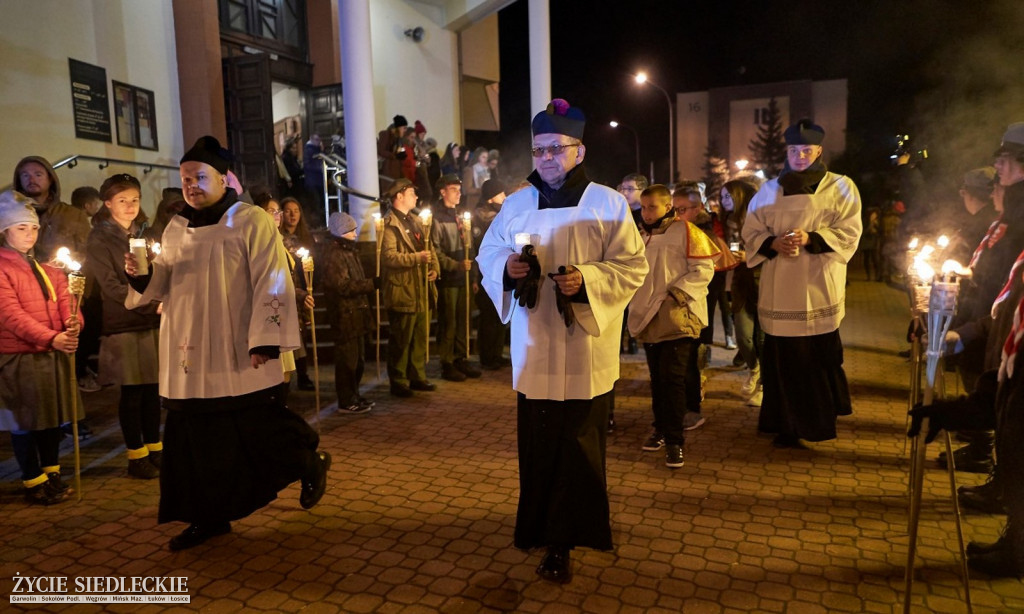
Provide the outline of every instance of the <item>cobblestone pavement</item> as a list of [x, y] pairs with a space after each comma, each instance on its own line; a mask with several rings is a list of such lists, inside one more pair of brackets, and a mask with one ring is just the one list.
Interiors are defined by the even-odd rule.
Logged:
[[[298, 612], [682, 612], [695, 614], [737, 612], [901, 612], [907, 543], [905, 426], [907, 362], [898, 356], [906, 323], [905, 295], [884, 285], [855, 281], [849, 288], [848, 315], [842, 329], [855, 413], [839, 421], [839, 439], [802, 450], [778, 450], [756, 432], [757, 409], [744, 406], [737, 393], [746, 374], [725, 368], [733, 353], [715, 347], [704, 413], [708, 423], [687, 435], [685, 468], [668, 470], [661, 454], [640, 451], [651, 421], [643, 356], [627, 356], [617, 391], [617, 430], [608, 440], [608, 477], [615, 545], [614, 552], [576, 551], [573, 561], [575, 580], [565, 587], [540, 581], [533, 572], [540, 556], [511, 547], [518, 483], [510, 370], [486, 372], [481, 380], [455, 384], [439, 381], [439, 390], [403, 402], [389, 397], [385, 385], [367, 385], [377, 409], [359, 417], [322, 412], [323, 446], [335, 456], [327, 496], [311, 512], [300, 509], [295, 484], [268, 507], [234, 524], [232, 532], [186, 552], [169, 553], [166, 543], [183, 525], [156, 525], [158, 483], [129, 479], [114, 407], [116, 390], [85, 395], [95, 436], [82, 447], [84, 500], [44, 508], [24, 504], [8, 441], [0, 443], [1, 585], [7, 602], [14, 576], [186, 576], [191, 599], [189, 606], [105, 606], [109, 611]], [[933, 461], [939, 446], [930, 446], [913, 611], [964, 612], [948, 483]], [[1024, 588], [1019, 581], [973, 577], [970, 586], [975, 612], [1024, 612]], [[966, 515], [967, 538], [994, 540], [1002, 523], [1001, 517]], [[293, 392], [292, 407], [310, 413], [314, 395]], [[100, 606], [35, 606], [61, 612], [98, 611]], [[958, 474], [962, 483], [980, 483], [982, 475]], [[376, 380], [372, 362], [367, 379]]]

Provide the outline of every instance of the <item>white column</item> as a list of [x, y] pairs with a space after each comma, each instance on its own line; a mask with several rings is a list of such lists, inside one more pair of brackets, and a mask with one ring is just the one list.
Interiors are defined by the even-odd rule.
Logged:
[[[376, 124], [373, 93], [369, 0], [338, 0], [339, 30], [342, 71], [345, 137], [349, 187], [364, 194], [376, 196], [379, 191], [376, 139]], [[350, 213], [359, 225], [359, 239], [365, 241], [375, 241], [372, 214], [378, 211], [378, 206], [371, 201], [350, 196]]]
[[[526, 118], [529, 122], [533, 115], [545, 108], [552, 98], [551, 88], [550, 39], [550, 17], [548, 0], [529, 0], [528, 9], [529, 29], [530, 65], [530, 117]], [[574, 100], [569, 103], [578, 104]]]

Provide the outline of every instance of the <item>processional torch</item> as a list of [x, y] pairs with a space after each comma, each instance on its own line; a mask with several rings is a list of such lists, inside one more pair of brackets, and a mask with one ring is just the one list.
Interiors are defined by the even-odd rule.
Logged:
[[[465, 274], [466, 298], [466, 319], [465, 323], [466, 333], [466, 353], [465, 357], [468, 362], [470, 356], [470, 332], [471, 310], [471, 279], [470, 270], [466, 269]], [[462, 215], [460, 228], [462, 232], [462, 237], [464, 253], [464, 258], [466, 261], [470, 260], [471, 230], [471, 214], [465, 211]]]
[[[426, 355], [425, 362], [429, 363], [430, 355], [430, 336], [429, 332], [430, 324], [429, 284], [430, 264], [429, 259], [424, 268], [424, 291], [423, 300], [426, 323]], [[428, 207], [421, 211], [420, 216], [424, 234], [424, 239], [425, 251], [430, 251], [430, 235], [432, 220], [432, 212]]]
[[[78, 314], [85, 288], [86, 277], [81, 271], [81, 264], [73, 260], [69, 249], [65, 247], [60, 247], [57, 253], [56, 260], [63, 265], [68, 272], [68, 292], [70, 296], [70, 307], [72, 328], [79, 328]], [[78, 401], [79, 393], [76, 370], [76, 354], [72, 352], [67, 354], [69, 360], [71, 408], [71, 419], [75, 469], [74, 486], [78, 502], [82, 500], [80, 448], [78, 421]]]
[[[318, 434], [320, 433], [320, 388], [316, 331], [314, 309], [310, 306], [309, 312], [314, 373], [315, 403], [315, 421]], [[296, 251], [296, 255], [300, 257], [308, 294], [312, 297], [313, 291], [313, 285], [314, 263], [309, 251], [305, 248], [300, 248]]]
[[[934, 269], [927, 261], [935, 251], [927, 244], [914, 258], [912, 292], [915, 318], [925, 317], [927, 335], [924, 356], [925, 384], [921, 401], [923, 406], [931, 405], [935, 395], [935, 385], [945, 348], [945, 339], [955, 313], [961, 278], [971, 273], [954, 260], [947, 260], [941, 267], [941, 279], [936, 278]], [[909, 614], [914, 578], [914, 566], [922, 498], [926, 444], [925, 439], [929, 430], [926, 417], [919, 433], [912, 442], [910, 486], [911, 496], [908, 529], [909, 539], [905, 583], [904, 613]], [[950, 489], [954, 509], [965, 601], [968, 614], [972, 612], [961, 516], [958, 502], [953, 452], [949, 432], [944, 433]]]
[[[381, 341], [381, 291], [378, 283], [375, 290], [376, 310], [376, 361], [377, 379], [380, 380], [381, 376], [381, 359], [380, 355]], [[379, 213], [374, 213], [373, 217], [375, 229], [376, 249], [376, 257], [375, 274], [378, 281], [381, 276], [381, 254], [384, 231], [384, 221]]]

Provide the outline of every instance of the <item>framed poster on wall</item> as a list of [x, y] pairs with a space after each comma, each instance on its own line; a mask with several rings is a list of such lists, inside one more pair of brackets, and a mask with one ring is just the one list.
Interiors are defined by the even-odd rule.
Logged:
[[117, 140], [119, 145], [154, 150], [158, 149], [157, 127], [155, 117], [155, 97], [152, 91], [116, 81], [112, 81], [114, 96], [115, 117], [117, 129]]
[[110, 143], [111, 133], [106, 72], [104, 68], [69, 58], [69, 74], [71, 83], [74, 125], [76, 138], [95, 140]]

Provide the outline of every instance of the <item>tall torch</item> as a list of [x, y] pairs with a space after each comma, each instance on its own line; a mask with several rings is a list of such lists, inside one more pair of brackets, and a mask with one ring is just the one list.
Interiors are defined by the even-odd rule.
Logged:
[[[932, 251], [922, 251], [915, 260], [914, 266], [919, 280], [926, 284], [931, 281], [927, 307], [927, 348], [925, 352], [925, 384], [922, 402], [924, 406], [931, 405], [934, 399], [934, 388], [940, 360], [944, 353], [945, 339], [955, 314], [960, 277], [972, 273], [955, 261], [947, 260], [942, 266], [942, 280], [935, 279], [934, 269], [925, 261]], [[911, 499], [909, 528], [908, 556], [905, 580], [904, 613], [909, 614], [911, 596], [914, 578], [913, 573], [922, 494], [925, 456], [925, 439], [929, 430], [927, 417], [922, 425], [913, 450], [911, 468]], [[964, 594], [968, 612], [972, 612], [962, 525], [958, 500], [951, 440], [948, 432], [945, 432], [945, 442], [949, 479], [961, 559], [961, 570], [964, 587]]]
[[[64, 246], [58, 249], [56, 258], [68, 271], [68, 292], [71, 298], [70, 308], [73, 329], [79, 324], [78, 314], [85, 288], [86, 277], [81, 271], [81, 264], [71, 258], [70, 250]], [[76, 361], [75, 352], [68, 354], [71, 386], [71, 419], [73, 442], [75, 472], [74, 485], [78, 501], [82, 500], [80, 449], [78, 423], [78, 385], [76, 371]]]
[[[430, 338], [429, 330], [430, 326], [429, 283], [430, 263], [429, 259], [424, 268], [424, 293], [423, 298], [426, 326], [426, 355], [425, 362], [429, 362], [430, 356], [429, 350]], [[431, 243], [430, 238], [432, 219], [432, 213], [429, 208], [425, 208], [420, 212], [421, 223], [424, 232], [425, 250], [429, 252]]]
[[[316, 332], [314, 309], [310, 307], [309, 312], [314, 371], [315, 403], [315, 419], [318, 435], [320, 431], [320, 389]], [[300, 257], [308, 294], [312, 297], [313, 291], [313, 285], [314, 263], [309, 251], [305, 248], [300, 248], [296, 251], [296, 255]]]
[[[378, 280], [381, 275], [381, 254], [384, 231], [384, 221], [379, 213], [373, 213], [373, 217], [375, 229], [376, 249], [376, 262], [375, 275]], [[381, 337], [381, 296], [380, 289], [378, 286], [375, 291], [376, 307], [376, 359], [377, 379], [380, 380], [381, 376], [381, 363], [380, 359]]]
[[[465, 274], [466, 298], [466, 320], [465, 324], [466, 330], [465, 344], [466, 348], [466, 357], [467, 363], [470, 357], [470, 337], [471, 303], [471, 281], [470, 270], [466, 269]], [[471, 224], [471, 214], [465, 211], [462, 215], [462, 222], [461, 227], [464, 252], [464, 258], [466, 261], [470, 260]]]

